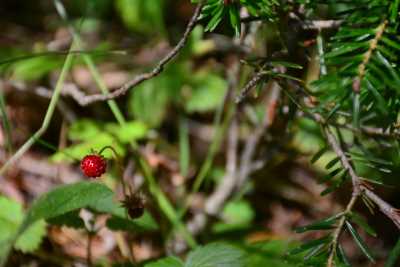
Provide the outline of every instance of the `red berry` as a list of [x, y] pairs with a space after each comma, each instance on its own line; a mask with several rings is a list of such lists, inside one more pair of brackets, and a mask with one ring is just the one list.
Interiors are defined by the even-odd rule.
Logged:
[[93, 155], [88, 155], [83, 158], [80, 165], [81, 169], [86, 176], [94, 178], [98, 177], [105, 173], [106, 169], [106, 160], [101, 155], [95, 154], [91, 154]]

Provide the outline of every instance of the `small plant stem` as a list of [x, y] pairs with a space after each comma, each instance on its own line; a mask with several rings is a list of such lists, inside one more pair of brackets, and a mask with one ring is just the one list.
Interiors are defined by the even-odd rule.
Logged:
[[[27, 152], [36, 141], [38, 139], [45, 133], [49, 125], [58, 101], [60, 96], [60, 93], [67, 75], [72, 65], [74, 54], [68, 54], [65, 61], [58, 79], [56, 85], [43, 121], [41, 126], [38, 131], [35, 132], [16, 152], [0, 169], [0, 176], [25, 153]], [[70, 51], [74, 49], [76, 45], [75, 40], [74, 40], [70, 47]]]
[[105, 146], [98, 152], [100, 155], [107, 149], [111, 150], [114, 156], [114, 158], [116, 162], [118, 170], [118, 175], [120, 179], [122, 186], [124, 197], [126, 199], [128, 194], [127, 190], [128, 188], [125, 182], [123, 175], [123, 167], [122, 160], [118, 153], [116, 151], [112, 146]]
[[164, 213], [165, 215], [174, 226], [178, 230], [181, 232], [182, 236], [191, 248], [193, 248], [197, 246], [196, 242], [192, 235], [181, 221], [178, 215], [169, 201], [165, 195], [161, 190], [157, 184], [155, 179], [151, 172], [150, 168], [145, 160], [138, 156], [137, 159], [140, 167], [147, 182], [150, 193], [155, 197], [160, 208]]
[[[4, 97], [3, 88], [0, 88], [0, 114], [2, 118], [3, 127], [5, 131], [6, 139], [6, 144], [8, 152], [11, 154], [13, 149], [12, 146], [12, 142], [11, 125], [8, 118], [6, 110], [5, 98]], [[0, 87], [2, 87], [2, 85], [0, 82]]]
[[326, 266], [329, 267], [333, 267], [334, 265], [334, 260], [336, 253], [336, 246], [337, 248], [339, 238], [346, 220], [346, 216], [350, 213], [354, 206], [360, 194], [353, 194], [349, 202], [346, 207], [345, 211], [340, 219], [338, 224], [333, 234], [331, 246], [331, 249]]

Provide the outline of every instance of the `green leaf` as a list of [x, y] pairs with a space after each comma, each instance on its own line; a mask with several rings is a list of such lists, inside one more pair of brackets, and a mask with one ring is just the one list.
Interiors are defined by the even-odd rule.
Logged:
[[377, 235], [376, 231], [370, 226], [368, 224], [364, 217], [363, 217], [359, 214], [355, 212], [351, 212], [349, 216], [349, 219], [353, 222], [358, 225], [362, 228], [369, 234], [372, 236], [376, 237]]
[[93, 120], [87, 119], [82, 119], [75, 121], [70, 127], [68, 131], [68, 138], [73, 141], [84, 141], [89, 140], [93, 138], [98, 134], [102, 131], [101, 130], [97, 123], [96, 124]]
[[132, 220], [128, 216], [126, 211], [119, 202], [114, 201], [113, 196], [109, 196], [104, 198], [103, 198], [96, 202], [89, 205], [89, 209], [100, 213], [104, 213], [113, 215], [107, 220], [107, 227], [113, 230], [131, 231], [138, 232], [149, 232], [159, 230], [158, 225], [154, 219], [149, 212], [145, 211], [143, 216], [137, 219]]
[[244, 261], [245, 253], [240, 249], [228, 244], [220, 243], [212, 243], [205, 246], [197, 248], [189, 254], [184, 267], [244, 267]]
[[16, 62], [13, 67], [13, 75], [14, 75], [13, 79], [30, 81], [33, 80], [38, 80], [50, 72], [56, 69], [61, 67], [63, 62], [62, 58], [50, 57], [33, 57], [35, 58], [26, 59], [22, 61]]
[[241, 25], [240, 18], [239, 9], [237, 6], [231, 5], [230, 7], [229, 5], [229, 10], [230, 22], [235, 31], [235, 35], [238, 37], [240, 36], [241, 30]]
[[206, 72], [200, 72], [195, 75], [193, 83], [193, 87], [192, 94], [188, 100], [185, 103], [186, 110], [189, 112], [203, 112], [210, 111], [218, 107], [222, 101], [224, 97], [226, 90], [227, 85], [225, 80], [220, 77], [220, 76]]
[[226, 204], [222, 212], [222, 216], [223, 222], [218, 223], [214, 224], [212, 228], [213, 232], [217, 232], [230, 231], [236, 228], [241, 228], [246, 227], [250, 225], [255, 216], [255, 212], [249, 202], [242, 200], [236, 201], [231, 201]]
[[341, 262], [342, 263], [343, 263], [345, 267], [351, 267], [350, 261], [348, 259], [342, 246], [339, 244], [337, 247], [337, 253], [338, 257]]
[[171, 256], [171, 257], [164, 258], [144, 265], [144, 267], [184, 267], [184, 265], [182, 261], [178, 258], [174, 257]]
[[293, 255], [298, 254], [313, 248], [318, 246], [322, 244], [325, 244], [331, 241], [332, 239], [332, 237], [328, 235], [327, 236], [307, 242], [293, 249], [288, 252], [289, 255]]
[[312, 157], [311, 162], [312, 164], [319, 160], [324, 153], [328, 151], [328, 147], [326, 146], [323, 147]]
[[15, 248], [20, 250], [25, 253], [30, 252], [32, 252], [38, 248], [42, 240], [46, 233], [46, 224], [44, 220], [38, 220], [27, 228], [27, 229], [17, 240], [14, 246]]
[[109, 229], [117, 231], [128, 231], [137, 233], [146, 232], [156, 231], [158, 229], [158, 225], [155, 222], [152, 216], [147, 212], [145, 212], [143, 216], [137, 219], [133, 220], [131, 219], [126, 215], [121, 216], [121, 214], [112, 216], [107, 220], [106, 224]]
[[343, 213], [340, 213], [335, 215], [313, 223], [308, 225], [296, 228], [295, 227], [295, 231], [298, 233], [301, 233], [312, 230], [325, 230], [332, 229], [333, 225], [336, 221], [338, 219], [342, 216], [343, 216]]
[[86, 181], [60, 186], [43, 195], [35, 201], [29, 210], [24, 221], [23, 227], [27, 227], [36, 221], [42, 219], [49, 219], [87, 206], [99, 200], [113, 195], [113, 192], [109, 188], [102, 184], [97, 182], [90, 182]]
[[344, 170], [340, 167], [338, 168], [337, 168], [330, 172], [326, 175], [323, 177], [319, 179], [318, 183], [321, 184], [326, 182], [332, 179], [333, 178], [342, 171]]
[[212, 32], [218, 25], [221, 21], [223, 17], [224, 10], [225, 10], [223, 5], [218, 5], [218, 7], [216, 8], [214, 13], [211, 19], [207, 25], [205, 29], [206, 33], [208, 31]]
[[332, 168], [334, 165], [340, 161], [340, 158], [338, 157], [336, 157], [330, 161], [326, 164], [325, 168], [328, 169]]
[[367, 246], [362, 239], [358, 233], [348, 221], [345, 221], [347, 228], [351, 234], [356, 243], [361, 250], [364, 254], [371, 262], [375, 262], [374, 258], [373, 258], [372, 254]]
[[105, 125], [105, 129], [112, 134], [117, 137], [118, 140], [123, 143], [129, 143], [136, 140], [144, 138], [147, 134], [148, 132], [148, 128], [144, 123], [137, 121], [131, 121], [124, 124], [125, 125], [120, 125], [116, 123], [112, 123]]
[[165, 28], [163, 20], [163, 13], [165, 5], [163, 0], [154, 0], [150, 1], [136, 0], [117, 0], [114, 1], [116, 9], [122, 20], [127, 27], [131, 30], [143, 33], [150, 34], [165, 34]]
[[[121, 156], [125, 155], [126, 151], [124, 146], [117, 142], [116, 138], [109, 133], [105, 132], [101, 132], [96, 135], [96, 138], [92, 138], [88, 140], [78, 144], [72, 145], [62, 150], [55, 153], [51, 158], [51, 160], [56, 162], [65, 161], [70, 161], [74, 159], [80, 159], [82, 158], [93, 150], [98, 151], [106, 146], [112, 146], [116, 150], [117, 154]], [[114, 156], [110, 150], [104, 150], [103, 156], [107, 158], [111, 158]]]
[[85, 226], [83, 219], [79, 217], [79, 209], [51, 218], [46, 220], [47, 222], [48, 223], [52, 225], [65, 226], [78, 229], [86, 227]]
[[[18, 203], [10, 199], [4, 197], [0, 197], [0, 244], [4, 242], [9, 242], [12, 238], [17, 232], [23, 220], [24, 215], [22, 210], [22, 206]], [[16, 241], [14, 247], [24, 252], [32, 252], [38, 248], [46, 232], [46, 223], [42, 220], [40, 220], [30, 226]]]

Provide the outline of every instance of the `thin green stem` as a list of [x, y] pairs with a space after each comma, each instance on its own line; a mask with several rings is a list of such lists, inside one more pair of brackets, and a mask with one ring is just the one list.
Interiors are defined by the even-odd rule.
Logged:
[[[13, 147], [12, 149], [12, 144], [11, 125], [7, 115], [5, 101], [4, 97], [3, 88], [0, 88], [0, 114], [2, 118], [2, 121], [5, 132], [6, 138], [6, 145], [9, 153], [12, 153]], [[0, 85], [1, 87], [1, 83]]]
[[[22, 145], [14, 155], [1, 167], [0, 172], [0, 176], [25, 153], [27, 152], [36, 141], [38, 139], [45, 133], [49, 125], [58, 101], [60, 96], [60, 93], [67, 75], [72, 65], [74, 54], [68, 54], [62, 68], [61, 73], [55, 87], [54, 92], [51, 99], [43, 121], [41, 126], [38, 131], [33, 134], [24, 145]], [[75, 39], [71, 45], [70, 51], [75, 48]]]

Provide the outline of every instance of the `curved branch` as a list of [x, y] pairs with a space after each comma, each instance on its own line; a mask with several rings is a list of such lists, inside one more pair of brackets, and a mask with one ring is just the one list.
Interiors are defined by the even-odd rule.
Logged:
[[197, 20], [200, 15], [204, 0], [202, 0], [198, 4], [192, 17], [190, 20], [182, 37], [176, 46], [163, 58], [159, 62], [153, 70], [149, 72], [140, 74], [136, 76], [118, 89], [110, 93], [105, 95], [101, 94], [97, 94], [85, 96], [80, 99], [79, 104], [85, 106], [96, 102], [109, 100], [117, 98], [124, 95], [131, 89], [137, 86], [143, 82], [147, 80], [151, 79], [157, 76], [162, 72], [165, 65], [173, 59], [186, 44], [190, 35], [196, 24]]

